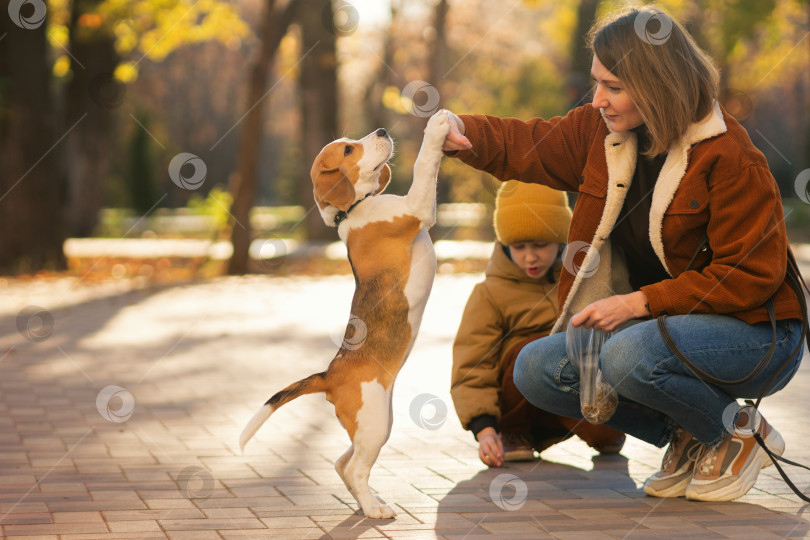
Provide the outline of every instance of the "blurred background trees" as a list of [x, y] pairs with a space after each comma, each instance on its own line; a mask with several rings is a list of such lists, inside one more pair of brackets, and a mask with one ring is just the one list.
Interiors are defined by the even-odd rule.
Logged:
[[[292, 0], [14, 0], [0, 21], [0, 270], [13, 272], [60, 266], [62, 239], [104, 233], [101, 208], [118, 209], [135, 219], [204, 199], [216, 188], [210, 206], [224, 208], [231, 220], [217, 234], [235, 245], [230, 272], [243, 273], [250, 243], [265, 233], [250, 228], [254, 206], [298, 207], [273, 235], [314, 240], [334, 239], [313, 206], [308, 170], [314, 156], [328, 141], [344, 135], [358, 137], [380, 126], [390, 130], [397, 143], [391, 192], [402, 192], [407, 186], [427, 116], [437, 107], [525, 118], [557, 115], [588, 99], [590, 61], [583, 36], [593, 20], [621, 4], [607, 0]], [[723, 70], [722, 104], [746, 126], [755, 144], [766, 154], [787, 203], [798, 200], [794, 180], [810, 163], [810, 2], [806, 0], [663, 0], [657, 3], [681, 19]], [[439, 202], [492, 202], [496, 182], [452, 160], [444, 160], [440, 185]], [[169, 176], [170, 163], [181, 152], [200, 159], [182, 164], [175, 177], [205, 179], [189, 190]], [[125, 226], [117, 234], [137, 235], [141, 229]]]

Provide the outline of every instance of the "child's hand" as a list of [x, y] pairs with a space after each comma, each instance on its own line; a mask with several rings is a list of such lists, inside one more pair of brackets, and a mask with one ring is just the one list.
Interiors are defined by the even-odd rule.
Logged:
[[479, 442], [479, 457], [484, 464], [490, 467], [500, 467], [503, 463], [503, 447], [501, 439], [498, 433], [491, 427], [486, 427], [477, 434], [477, 438]]

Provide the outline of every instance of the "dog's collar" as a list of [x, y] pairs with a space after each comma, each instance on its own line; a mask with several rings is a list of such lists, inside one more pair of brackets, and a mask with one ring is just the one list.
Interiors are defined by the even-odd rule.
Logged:
[[339, 211], [335, 216], [334, 220], [334, 224], [336, 227], [340, 225], [342, 221], [344, 221], [353, 210], [357, 206], [367, 198], [373, 194], [368, 192], [363, 198], [355, 202], [345, 211]]

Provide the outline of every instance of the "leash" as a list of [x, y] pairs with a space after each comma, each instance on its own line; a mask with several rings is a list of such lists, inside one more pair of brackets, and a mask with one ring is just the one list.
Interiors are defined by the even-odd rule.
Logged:
[[[797, 354], [801, 354], [805, 340], [810, 350], [810, 321], [808, 321], [808, 308], [804, 293], [806, 290], [810, 295], [810, 289], [804, 281], [792, 251], [788, 246], [786, 280], [797, 297], [802, 314], [801, 336], [798, 345], [789, 357], [769, 379], [765, 384], [756, 401], [746, 400], [747, 404], [757, 410], [762, 399], [773, 384], [776, 378], [793, 360]], [[772, 296], [765, 304], [769, 317], [773, 334], [772, 342], [768, 350], [751, 373], [744, 377], [735, 381], [726, 381], [710, 375], [699, 368], [687, 358], [674, 342], [666, 326], [666, 313], [662, 313], [657, 320], [659, 330], [665, 343], [678, 360], [705, 382], [716, 385], [737, 385], [748, 381], [763, 371], [772, 359], [776, 342], [776, 320]], [[759, 433], [753, 429], [753, 436], [768, 456], [784, 481], [801, 500], [810, 503], [810, 497], [804, 495], [788, 477], [778, 462], [780, 461], [787, 464], [809, 470], [809, 467], [784, 458], [772, 452], [767, 446]], [[705, 250], [708, 245], [708, 235], [705, 233], [685, 271], [690, 270], [700, 251]]]
[[802, 493], [796, 485], [792, 482], [777, 461], [781, 461], [787, 464], [805, 469], [810, 471], [810, 467], [800, 464], [773, 453], [766, 445], [759, 433], [754, 432], [753, 435], [758, 444], [763, 448], [784, 481], [799, 498], [805, 502], [810, 503], [810, 498]]
[[334, 226], [339, 226], [348, 216], [352, 211], [356, 207], [367, 198], [373, 194], [368, 192], [363, 198], [355, 202], [345, 211], [341, 210], [335, 215], [334, 222]]

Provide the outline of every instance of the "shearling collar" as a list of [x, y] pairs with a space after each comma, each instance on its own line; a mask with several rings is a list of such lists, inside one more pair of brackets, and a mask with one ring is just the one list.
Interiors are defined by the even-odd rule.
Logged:
[[[624, 285], [629, 288], [629, 283], [624, 283], [627, 271], [621, 260], [614, 260], [608, 239], [621, 211], [628, 189], [632, 182], [637, 160], [637, 136], [633, 131], [617, 132], [610, 131], [604, 141], [608, 178], [604, 210], [594, 235], [587, 247], [586, 255], [577, 272], [552, 333], [563, 331], [571, 315], [592, 302], [613, 294], [622, 294]], [[691, 125], [683, 136], [670, 147], [653, 192], [649, 221], [650, 225], [649, 235], [653, 249], [667, 272], [673, 275], [667, 265], [662, 235], [663, 217], [684, 177], [689, 163], [689, 153], [693, 145], [726, 132], [727, 128], [721, 107], [715, 102], [714, 110], [702, 120]], [[603, 118], [610, 129], [607, 119], [602, 111]]]
[[[688, 167], [689, 153], [693, 145], [726, 132], [727, 128], [720, 105], [715, 101], [713, 110], [701, 121], [691, 124], [684, 135], [670, 146], [653, 192], [649, 222], [650, 226], [649, 234], [652, 247], [667, 272], [672, 275], [666, 263], [662, 235], [663, 217], [673, 198]], [[618, 132], [611, 131], [605, 139], [605, 147], [609, 177], [608, 192], [605, 211], [596, 236], [607, 236], [615, 224], [626, 194], [626, 189], [620, 189], [619, 185], [630, 186], [637, 161], [637, 136], [633, 131]], [[609, 122], [600, 108], [603, 119], [610, 130]], [[610, 197], [613, 189], [614, 196]]]

